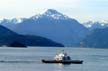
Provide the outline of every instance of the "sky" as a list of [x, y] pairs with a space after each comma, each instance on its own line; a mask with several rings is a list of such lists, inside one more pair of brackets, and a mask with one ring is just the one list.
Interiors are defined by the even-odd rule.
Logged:
[[9, 19], [14, 18], [21, 18], [25, 17], [24, 18], [28, 17], [41, 13], [45, 12], [48, 9], [54, 9], [72, 18], [76, 19], [81, 22], [92, 21], [108, 21], [108, 0], [0, 0], [0, 19], [7, 18]]

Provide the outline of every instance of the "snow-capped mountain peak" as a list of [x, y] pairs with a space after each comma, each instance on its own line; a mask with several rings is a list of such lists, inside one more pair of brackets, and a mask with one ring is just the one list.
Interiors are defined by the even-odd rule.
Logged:
[[95, 23], [93, 21], [89, 21], [82, 24], [84, 25], [84, 26], [88, 28], [89, 28]]
[[17, 24], [22, 22], [23, 20], [20, 18], [15, 18], [11, 19], [4, 19], [0, 21], [0, 23], [6, 24], [7, 23]]
[[34, 20], [38, 19], [43, 15], [39, 14], [37, 15], [30, 17]]
[[93, 22], [94, 21], [89, 21], [85, 23], [83, 23], [83, 25], [91, 30], [97, 29], [104, 28], [108, 27], [108, 21], [102, 20], [103, 21], [99, 21]]
[[98, 23], [107, 23], [108, 25], [108, 21], [106, 20], [102, 20]]
[[49, 9], [42, 15], [51, 17], [55, 19], [65, 19], [70, 18], [68, 16], [64, 15], [57, 11], [53, 9]]
[[38, 20], [36, 19], [47, 17], [59, 20], [60, 19], [70, 19], [68, 16], [64, 15], [61, 13], [53, 9], [49, 9], [47, 10], [42, 14], [38, 14], [34, 16], [30, 17], [31, 18], [34, 20]]
[[16, 24], [18, 23], [21, 23], [23, 20], [19, 18], [15, 18], [9, 21]]
[[[74, 46], [79, 45], [80, 41], [85, 37], [88, 32], [88, 29], [86, 28], [77, 21], [77, 20], [70, 18], [69, 17], [62, 14], [56, 11], [57, 10], [48, 9], [47, 11], [42, 14], [33, 16], [28, 18], [24, 18], [21, 20], [23, 20], [22, 22], [17, 24], [15, 23], [15, 24], [11, 22], [5, 23], [5, 22], [1, 24], [4, 26], [20, 34], [36, 35], [45, 37], [54, 41], [64, 44], [66, 46]], [[13, 22], [16, 22], [18, 20], [14, 19]]]
[[55, 15], [53, 14], [63, 15], [57, 11], [53, 9], [48, 9], [45, 13], [45, 15]]

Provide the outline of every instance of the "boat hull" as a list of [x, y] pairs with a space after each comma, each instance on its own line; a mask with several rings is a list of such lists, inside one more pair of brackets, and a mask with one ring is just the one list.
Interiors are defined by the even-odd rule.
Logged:
[[57, 63], [68, 64], [72, 64], [70, 63], [75, 64], [82, 64], [84, 62], [81, 60], [74, 60], [66, 61], [62, 61], [50, 60], [44, 60], [43, 58], [42, 62], [45, 63]]

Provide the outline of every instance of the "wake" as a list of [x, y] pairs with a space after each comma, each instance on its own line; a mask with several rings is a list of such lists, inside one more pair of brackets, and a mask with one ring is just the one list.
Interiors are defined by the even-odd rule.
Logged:
[[43, 63], [40, 61], [9, 61], [1, 60], [0, 63]]

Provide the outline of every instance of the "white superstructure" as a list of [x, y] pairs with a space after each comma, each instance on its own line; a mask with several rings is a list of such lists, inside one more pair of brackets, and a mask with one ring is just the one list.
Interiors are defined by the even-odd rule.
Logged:
[[70, 55], [69, 57], [65, 51], [64, 53], [64, 50], [53, 58], [57, 61], [62, 61], [60, 60], [66, 61], [71, 60]]

